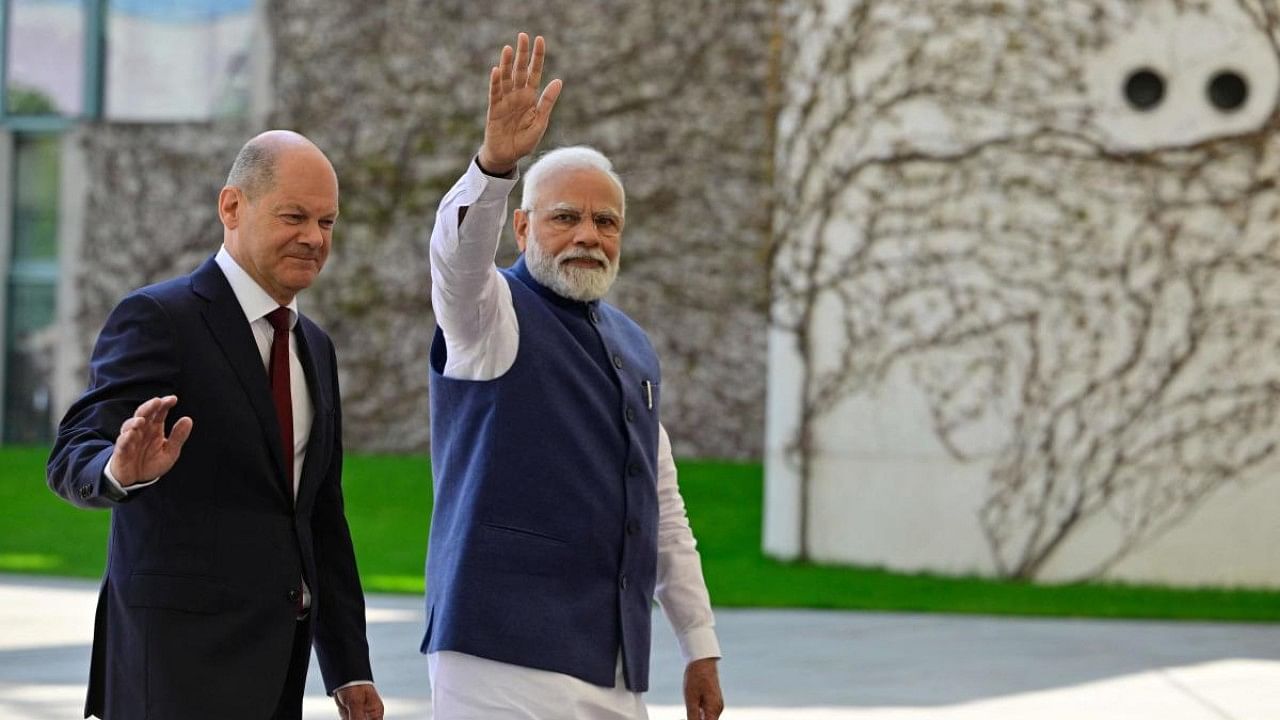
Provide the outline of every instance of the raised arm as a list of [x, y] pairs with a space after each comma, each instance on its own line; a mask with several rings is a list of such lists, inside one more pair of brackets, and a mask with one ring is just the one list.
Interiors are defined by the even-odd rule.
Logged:
[[518, 161], [535, 150], [545, 132], [562, 83], [555, 79], [539, 92], [544, 65], [545, 43], [540, 36], [530, 45], [528, 34], [520, 33], [515, 48], [503, 47], [498, 65], [491, 68], [483, 146], [463, 176], [445, 196], [438, 210], [431, 239], [432, 306], [444, 336], [448, 357], [443, 374], [460, 379], [483, 380], [501, 375], [514, 360], [518, 331], [508, 288], [493, 264], [507, 211], [507, 199], [518, 178], [516, 171]]
[[176, 405], [177, 350], [169, 319], [154, 299], [139, 292], [126, 297], [109, 317], [99, 337], [90, 362], [91, 383], [87, 392], [71, 406], [63, 419], [47, 467], [47, 481], [52, 490], [76, 506], [102, 508], [127, 500], [131, 492], [166, 474], [176, 462], [194, 423], [188, 416], [176, 420], [167, 436], [165, 430], [169, 413]]

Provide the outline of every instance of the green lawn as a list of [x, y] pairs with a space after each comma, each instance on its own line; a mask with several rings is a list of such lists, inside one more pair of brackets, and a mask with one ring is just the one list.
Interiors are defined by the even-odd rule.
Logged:
[[[681, 485], [697, 536], [713, 601], [719, 606], [836, 608], [997, 614], [1280, 621], [1280, 592], [1254, 591], [1185, 590], [1098, 584], [1044, 586], [977, 579], [900, 574], [871, 569], [777, 563], [760, 553], [762, 482], [760, 465], [687, 461], [680, 463]], [[429, 472], [426, 458], [412, 456], [350, 456], [345, 481], [348, 514], [367, 590], [420, 593], [430, 505]], [[49, 493], [42, 478], [46, 449], [0, 448], [0, 571], [97, 577], [102, 571], [108, 513], [75, 509]]]

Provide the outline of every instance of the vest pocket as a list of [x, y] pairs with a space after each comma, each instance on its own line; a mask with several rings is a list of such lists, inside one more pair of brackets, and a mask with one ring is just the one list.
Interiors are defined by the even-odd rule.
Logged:
[[483, 527], [501, 534], [512, 536], [516, 538], [529, 538], [545, 542], [563, 546], [568, 544], [566, 540], [534, 530], [526, 529], [503, 524], [488, 522], [482, 522]]

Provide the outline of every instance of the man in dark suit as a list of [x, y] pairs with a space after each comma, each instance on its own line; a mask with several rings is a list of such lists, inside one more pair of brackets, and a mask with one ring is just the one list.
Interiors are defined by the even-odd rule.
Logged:
[[312, 284], [328, 256], [338, 205], [337, 176], [325, 155], [301, 134], [275, 130], [255, 137], [240, 152], [217, 202], [225, 240], [220, 251], [191, 274], [132, 292], [111, 312], [92, 353], [89, 388], [64, 416], [47, 468], [49, 487], [77, 507], [112, 509], [108, 564], [98, 601], [86, 713], [109, 720], [298, 719], [313, 637], [325, 683], [344, 719], [382, 718], [382, 703], [373, 687], [365, 632], [364, 603], [343, 508], [341, 420], [335, 351], [326, 333], [297, 311], [296, 294]]

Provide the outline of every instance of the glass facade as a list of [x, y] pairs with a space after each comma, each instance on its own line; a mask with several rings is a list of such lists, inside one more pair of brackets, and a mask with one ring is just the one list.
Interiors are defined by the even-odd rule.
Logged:
[[136, 122], [196, 121], [244, 115], [248, 112], [252, 79], [250, 55], [255, 26], [253, 0], [111, 0], [106, 20], [105, 79], [105, 112], [107, 119]]
[[252, 93], [254, 40], [261, 32], [254, 0], [0, 0], [0, 126], [8, 131], [10, 164], [0, 170], [8, 176], [9, 195], [0, 198], [13, 212], [7, 256], [0, 255], [0, 316], [4, 321], [0, 349], [0, 442], [43, 443], [52, 439], [53, 388], [59, 255], [60, 166], [64, 132], [83, 120], [139, 122], [188, 122], [247, 116]]
[[78, 116], [83, 112], [86, 80], [85, 65], [88, 19], [86, 3], [79, 0], [7, 0], [5, 51], [5, 112], [11, 116]]
[[5, 313], [4, 441], [20, 443], [48, 442], [51, 438], [51, 384], [55, 347], [55, 319], [58, 263], [57, 248], [60, 136], [55, 134], [25, 134], [16, 136], [13, 157], [13, 202], [12, 253], [9, 264]]

